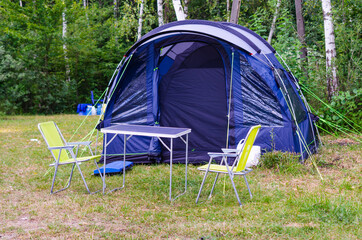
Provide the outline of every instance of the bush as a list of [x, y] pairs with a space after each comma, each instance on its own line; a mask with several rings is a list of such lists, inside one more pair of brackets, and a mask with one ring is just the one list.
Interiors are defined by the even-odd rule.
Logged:
[[326, 123], [321, 123], [323, 128], [334, 128], [327, 122], [333, 122], [331, 123], [346, 128], [350, 128], [348, 129], [354, 128], [361, 132], [362, 129], [361, 124], [362, 114], [362, 88], [358, 89], [355, 89], [351, 92], [345, 91], [347, 92], [339, 92], [339, 95], [334, 96], [331, 101], [330, 106], [326, 106], [320, 109], [320, 114], [321, 118], [327, 121]]
[[295, 153], [277, 151], [273, 151], [271, 152], [267, 152], [261, 156], [260, 163], [261, 168], [273, 169], [277, 171], [282, 173], [299, 174], [305, 172], [306, 169], [305, 169], [304, 165], [300, 163], [299, 155], [298, 157]]

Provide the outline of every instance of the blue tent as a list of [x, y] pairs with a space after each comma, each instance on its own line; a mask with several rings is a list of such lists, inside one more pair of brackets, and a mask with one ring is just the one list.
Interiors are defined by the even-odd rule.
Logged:
[[[261, 129], [255, 144], [261, 146], [262, 150], [269, 151], [274, 149], [299, 153], [304, 158], [318, 148], [318, 141], [315, 135], [316, 130], [304, 98], [299, 92], [298, 84], [293, 75], [284, 69], [275, 56], [276, 52], [266, 41], [254, 32], [244, 27], [230, 23], [214, 22], [199, 20], [188, 20], [170, 23], [152, 30], [130, 48], [116, 70], [109, 84], [106, 101], [107, 106], [102, 126], [108, 126], [119, 123], [192, 128], [192, 132], [189, 137], [190, 163], [201, 163], [209, 160], [206, 152], [219, 151], [221, 147], [234, 147], [245, 135], [251, 126], [261, 124]], [[137, 163], [149, 163], [155, 161], [168, 161], [169, 152], [164, 149], [157, 139], [133, 136], [127, 143], [127, 152], [132, 154], [126, 158]], [[123, 140], [120, 135], [107, 148], [107, 159], [122, 159], [123, 147]], [[174, 142], [174, 161], [184, 162], [184, 144], [179, 140]]]

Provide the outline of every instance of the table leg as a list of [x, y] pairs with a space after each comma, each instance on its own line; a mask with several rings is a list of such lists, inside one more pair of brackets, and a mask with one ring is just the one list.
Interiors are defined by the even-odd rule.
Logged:
[[106, 153], [107, 147], [107, 132], [105, 135], [105, 141], [104, 156], [103, 174], [103, 196], [105, 193], [106, 183], [105, 185], [106, 177], [105, 173], [106, 169], [106, 161], [107, 151]]
[[186, 171], [185, 176], [185, 193], [187, 190], [187, 178], [188, 174], [187, 176], [188, 172], [188, 134], [186, 134], [186, 148], [185, 159], [185, 163], [186, 167], [184, 168], [186, 168], [185, 173]]
[[172, 200], [172, 170], [173, 154], [173, 138], [170, 138], [170, 191], [169, 196], [171, 202]]
[[125, 185], [125, 170], [126, 154], [126, 150], [127, 138], [125, 133], [124, 136], [124, 149], [123, 164], [124, 162], [123, 169], [123, 184], [122, 189]]

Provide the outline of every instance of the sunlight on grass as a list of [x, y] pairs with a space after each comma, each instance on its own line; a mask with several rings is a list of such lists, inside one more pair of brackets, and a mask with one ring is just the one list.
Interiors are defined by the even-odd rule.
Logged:
[[[220, 178], [211, 199], [207, 200], [214, 178], [210, 175], [201, 196], [203, 203], [195, 205], [195, 201], [203, 176], [194, 166], [189, 165], [188, 189], [186, 194], [172, 202], [168, 201], [169, 165], [136, 165], [126, 173], [126, 188], [106, 195], [99, 194], [87, 195], [78, 171], [76, 171], [69, 189], [54, 195], [49, 194], [54, 169], [49, 167], [52, 158], [37, 128], [37, 123], [51, 120], [56, 121], [66, 139], [71, 137], [84, 117], [74, 115], [57, 115], [53, 116], [32, 116], [0, 117], [0, 164], [0, 238], [27, 239], [33, 238], [138, 239], [158, 239], [162, 238], [177, 239], [315, 239], [357, 239], [361, 237], [360, 223], [361, 213], [361, 146], [344, 140], [342, 145], [328, 136], [322, 137], [327, 143], [315, 157], [325, 180], [321, 182], [313, 167], [308, 161], [303, 166], [295, 162], [293, 158], [280, 153], [275, 153], [280, 162], [276, 162], [272, 155], [266, 155], [269, 159], [270, 167], [258, 167], [247, 177], [254, 197], [250, 198], [242, 178], [236, 177], [235, 180], [243, 206], [239, 207], [229, 179], [224, 177]], [[91, 162], [80, 164], [91, 192], [101, 188], [101, 177], [91, 175], [95, 167]], [[173, 169], [174, 175], [173, 194], [182, 193], [184, 184], [184, 165], [175, 164]], [[83, 138], [94, 125], [95, 117], [90, 117], [74, 137], [74, 142]], [[62, 188], [66, 183], [70, 168], [61, 165], [55, 188]], [[119, 186], [122, 180], [122, 175], [107, 176], [107, 185], [109, 189]]]

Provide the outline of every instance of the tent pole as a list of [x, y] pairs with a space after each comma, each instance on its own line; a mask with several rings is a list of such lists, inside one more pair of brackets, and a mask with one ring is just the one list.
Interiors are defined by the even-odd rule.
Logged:
[[233, 72], [234, 58], [234, 50], [232, 47], [232, 58], [230, 78], [229, 91], [229, 100], [228, 109], [228, 113], [227, 118], [228, 116], [227, 131], [226, 144], [226, 148], [230, 147], [229, 146], [229, 137], [230, 123], [231, 105], [232, 87]]

